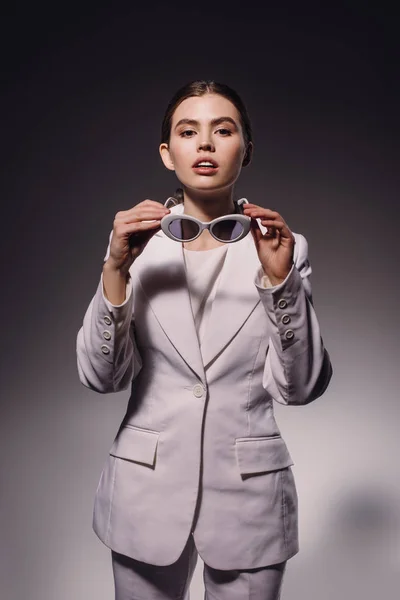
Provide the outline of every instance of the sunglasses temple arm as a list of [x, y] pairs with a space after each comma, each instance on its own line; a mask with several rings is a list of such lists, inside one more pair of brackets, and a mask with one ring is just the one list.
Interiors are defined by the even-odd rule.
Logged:
[[172, 202], [173, 202], [174, 205], [178, 205], [180, 203], [173, 197], [168, 197], [166, 201], [165, 200], [164, 205], [167, 209], [169, 203]]
[[248, 201], [246, 198], [242, 198], [238, 200], [237, 199], [236, 204], [240, 213], [243, 214], [243, 205], [249, 202]]
[[[243, 214], [243, 205], [249, 202], [248, 201], [246, 198], [242, 198], [237, 201], [236, 202], [240, 212]], [[260, 230], [261, 230], [262, 234], [264, 234], [268, 232], [268, 228], [264, 227], [261, 223], [261, 221], [258, 217], [256, 220]]]

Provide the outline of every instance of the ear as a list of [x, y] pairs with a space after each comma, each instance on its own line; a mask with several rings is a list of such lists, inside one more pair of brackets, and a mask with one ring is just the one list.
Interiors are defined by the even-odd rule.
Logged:
[[168, 145], [167, 143], [163, 143], [159, 145], [159, 150], [161, 158], [166, 168], [173, 171], [175, 170], [173, 162]]
[[246, 152], [243, 160], [242, 165], [244, 167], [248, 165], [251, 161], [253, 153], [253, 149], [254, 147], [252, 142], [249, 142], [247, 146]]

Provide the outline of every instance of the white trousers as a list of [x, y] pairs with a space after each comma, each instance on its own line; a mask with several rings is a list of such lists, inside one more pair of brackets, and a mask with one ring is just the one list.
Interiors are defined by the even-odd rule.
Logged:
[[[198, 554], [191, 534], [185, 547], [179, 559], [171, 565], [163, 566], [150, 565], [112, 551], [112, 563], [115, 587], [115, 600], [189, 600], [190, 596], [189, 588], [197, 562]], [[205, 591], [205, 600], [279, 600], [286, 565], [286, 561], [281, 563], [255, 569], [245, 570], [218, 570], [204, 564], [203, 576]]]

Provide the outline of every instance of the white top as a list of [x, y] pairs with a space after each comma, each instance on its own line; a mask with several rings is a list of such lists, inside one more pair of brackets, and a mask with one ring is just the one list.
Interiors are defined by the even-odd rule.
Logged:
[[183, 247], [184, 258], [186, 269], [186, 276], [191, 303], [193, 316], [201, 350], [202, 341], [203, 341], [208, 320], [210, 316], [214, 299], [218, 285], [227, 250], [227, 244], [204, 251], [198, 251], [188, 250]]

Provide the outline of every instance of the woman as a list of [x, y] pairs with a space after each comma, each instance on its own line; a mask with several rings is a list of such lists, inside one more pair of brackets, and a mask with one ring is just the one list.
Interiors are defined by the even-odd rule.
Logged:
[[[273, 416], [273, 400], [286, 405], [304, 405], [323, 395], [333, 374], [312, 302], [306, 238], [291, 231], [280, 213], [251, 203], [233, 201], [234, 185], [243, 167], [249, 164], [253, 149], [251, 124], [243, 101], [231, 87], [214, 82], [194, 81], [179, 90], [169, 104], [163, 121], [160, 154], [166, 168], [174, 171], [182, 186], [171, 209], [149, 199], [116, 215], [98, 288], [89, 306], [76, 342], [80, 382], [99, 393], [117, 392], [131, 386], [130, 402], [98, 484], [94, 512], [94, 531], [111, 550], [117, 600], [186, 598], [198, 555], [203, 558], [206, 598], [278, 600], [287, 559], [298, 553], [297, 493], [291, 467], [293, 463]], [[219, 234], [220, 219], [209, 230], [205, 225], [224, 215], [223, 226], [249, 224], [249, 235]]]

